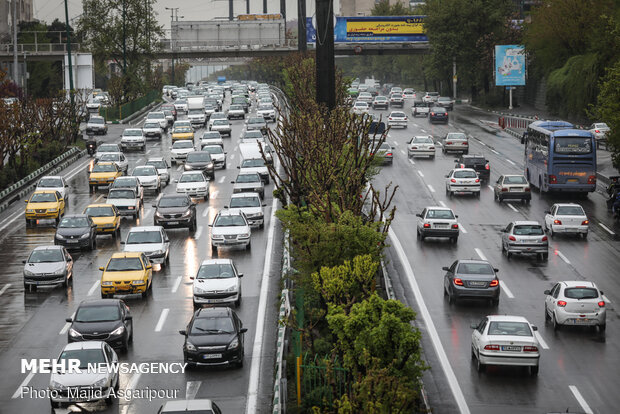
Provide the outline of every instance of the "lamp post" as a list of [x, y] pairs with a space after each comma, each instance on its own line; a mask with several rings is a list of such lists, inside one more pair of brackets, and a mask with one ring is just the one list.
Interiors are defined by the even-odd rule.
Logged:
[[64, 0], [65, 12], [66, 24], [67, 46], [68, 59], [69, 73], [69, 90], [71, 107], [73, 108], [74, 102], [74, 96], [73, 71], [72, 64], [71, 43], [69, 26], [68, 7], [67, 0]]
[[175, 82], [175, 77], [174, 60], [174, 56], [173, 37], [172, 26], [173, 24], [175, 11], [176, 11], [177, 17], [177, 23], [178, 21], [178, 7], [174, 8], [165, 7], [166, 10], [170, 10], [171, 12], [171, 39], [170, 44], [172, 55], [172, 65], [171, 70], [172, 82], [171, 82], [174, 86]]
[[122, 18], [123, 38], [123, 74], [126, 74], [126, 0], [123, 0], [122, 5]]

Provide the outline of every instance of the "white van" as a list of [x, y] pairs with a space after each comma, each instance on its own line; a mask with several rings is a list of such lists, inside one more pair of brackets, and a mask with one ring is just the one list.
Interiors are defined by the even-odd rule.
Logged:
[[265, 185], [269, 184], [269, 175], [267, 167], [263, 158], [260, 152], [259, 145], [266, 145], [258, 142], [251, 142], [247, 143], [243, 143], [239, 144], [239, 149], [241, 157], [240, 167], [240, 172], [255, 172], [259, 174]]

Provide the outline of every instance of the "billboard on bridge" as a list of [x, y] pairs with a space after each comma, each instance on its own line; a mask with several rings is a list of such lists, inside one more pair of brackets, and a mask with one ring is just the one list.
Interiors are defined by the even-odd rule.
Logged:
[[[337, 17], [334, 29], [334, 43], [379, 43], [383, 42], [387, 43], [402, 42], [427, 42], [428, 40], [424, 32], [423, 21], [425, 16], [364, 16], [360, 17]], [[317, 33], [314, 25], [313, 18], [308, 17], [306, 23], [307, 39], [308, 43], [316, 43]]]

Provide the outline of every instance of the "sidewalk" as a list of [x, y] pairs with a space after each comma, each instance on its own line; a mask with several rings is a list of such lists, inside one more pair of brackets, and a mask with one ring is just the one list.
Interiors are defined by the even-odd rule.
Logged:
[[[523, 117], [523, 118], [534, 119], [537, 117], [542, 120], [547, 119], [557, 119], [557, 117], [543, 111], [536, 110], [532, 107], [525, 105], [509, 110], [505, 108], [490, 109], [485, 109], [470, 105], [469, 106], [473, 109], [489, 114], [496, 114], [498, 119], [502, 116]], [[608, 184], [610, 180], [609, 177], [620, 175], [619, 171], [612, 166], [611, 153], [606, 149], [599, 148], [597, 151], [597, 174], [599, 181]], [[526, 128], [505, 128], [504, 131], [520, 140]], [[496, 122], [494, 128], [500, 129]], [[488, 126], [488, 122], [484, 122]]]

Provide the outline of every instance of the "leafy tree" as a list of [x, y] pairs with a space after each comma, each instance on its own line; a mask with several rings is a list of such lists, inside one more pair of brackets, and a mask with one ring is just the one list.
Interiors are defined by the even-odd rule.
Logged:
[[411, 9], [399, 1], [395, 3], [391, 4], [389, 0], [381, 0], [380, 2], [376, 2], [375, 5], [371, 10], [371, 15], [376, 16], [392, 16], [407, 15], [411, 13]]
[[606, 74], [602, 80], [600, 86], [600, 91], [597, 101], [597, 105], [592, 111], [592, 116], [606, 122], [610, 128], [610, 132], [608, 133], [607, 137], [612, 155], [613, 166], [620, 171], [620, 61], [617, 61], [614, 65], [607, 69]]

